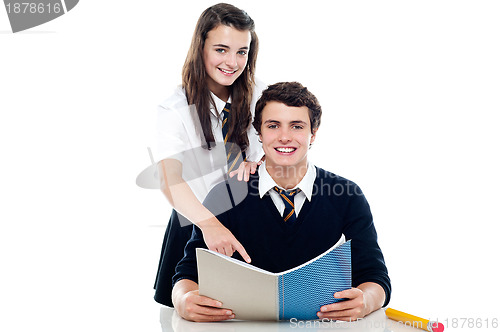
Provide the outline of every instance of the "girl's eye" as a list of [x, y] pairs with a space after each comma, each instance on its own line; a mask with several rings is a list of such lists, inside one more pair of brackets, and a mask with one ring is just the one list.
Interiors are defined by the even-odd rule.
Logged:
[[237, 54], [242, 55], [247, 55], [248, 52], [246, 50], [242, 50], [237, 52], [239, 53]]
[[219, 48], [215, 50], [216, 52], [220, 53], [224, 53], [225, 51], [225, 49]]

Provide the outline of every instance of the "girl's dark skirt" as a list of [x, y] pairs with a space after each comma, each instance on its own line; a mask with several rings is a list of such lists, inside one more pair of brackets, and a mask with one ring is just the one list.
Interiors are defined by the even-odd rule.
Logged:
[[175, 273], [175, 268], [178, 262], [183, 258], [184, 252], [184, 248], [191, 236], [194, 225], [173, 209], [171, 216], [165, 232], [161, 253], [158, 270], [154, 287], [156, 291], [154, 298], [156, 302], [173, 307], [171, 296], [173, 286], [172, 279]]

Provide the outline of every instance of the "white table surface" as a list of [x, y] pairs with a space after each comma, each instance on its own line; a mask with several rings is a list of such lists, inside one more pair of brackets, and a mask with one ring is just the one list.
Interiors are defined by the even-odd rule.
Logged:
[[369, 315], [362, 320], [355, 322], [313, 321], [286, 321], [274, 322], [244, 321], [232, 320], [223, 322], [207, 323], [197, 323], [188, 321], [183, 319], [176, 313], [174, 309], [167, 307], [161, 307], [160, 312], [160, 321], [163, 332], [211, 332], [209, 331], [218, 332], [256, 332], [279, 332], [303, 330], [308, 331], [329, 331], [390, 332], [402, 332], [423, 331], [418, 329], [401, 324], [386, 317], [384, 309], [381, 309]]

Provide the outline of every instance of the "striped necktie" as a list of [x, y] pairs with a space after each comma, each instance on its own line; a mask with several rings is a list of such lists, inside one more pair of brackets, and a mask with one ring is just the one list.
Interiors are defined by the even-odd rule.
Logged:
[[228, 141], [228, 135], [229, 125], [228, 121], [230, 116], [231, 104], [227, 102], [222, 112], [223, 113], [222, 130], [227, 158], [228, 172], [234, 170], [235, 166], [239, 166], [242, 160], [238, 164], [238, 161], [242, 155], [241, 149], [235, 144]]
[[285, 205], [283, 216], [284, 221], [290, 224], [292, 224], [296, 219], [294, 200], [293, 196], [297, 194], [300, 190], [301, 189], [296, 189], [292, 191], [287, 191], [283, 189], [281, 189], [276, 186], [273, 189], [277, 192], [278, 192], [283, 201]]

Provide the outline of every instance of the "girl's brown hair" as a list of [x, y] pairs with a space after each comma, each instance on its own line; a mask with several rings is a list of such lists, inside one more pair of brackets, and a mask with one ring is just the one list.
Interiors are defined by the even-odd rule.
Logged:
[[197, 23], [189, 51], [182, 70], [182, 85], [185, 90], [187, 100], [189, 105], [195, 105], [198, 116], [201, 124], [202, 134], [205, 140], [204, 148], [211, 149], [215, 141], [211, 126], [210, 103], [215, 109], [215, 104], [206, 83], [207, 76], [203, 60], [203, 51], [208, 32], [222, 24], [243, 31], [250, 30], [251, 40], [246, 67], [231, 87], [231, 114], [228, 125], [228, 141], [236, 143], [244, 152], [249, 144], [246, 132], [251, 122], [250, 104], [252, 99], [253, 86], [255, 82], [254, 77], [256, 61], [258, 50], [258, 38], [255, 32], [255, 26], [254, 22], [247, 13], [229, 4], [221, 3], [204, 10]]

